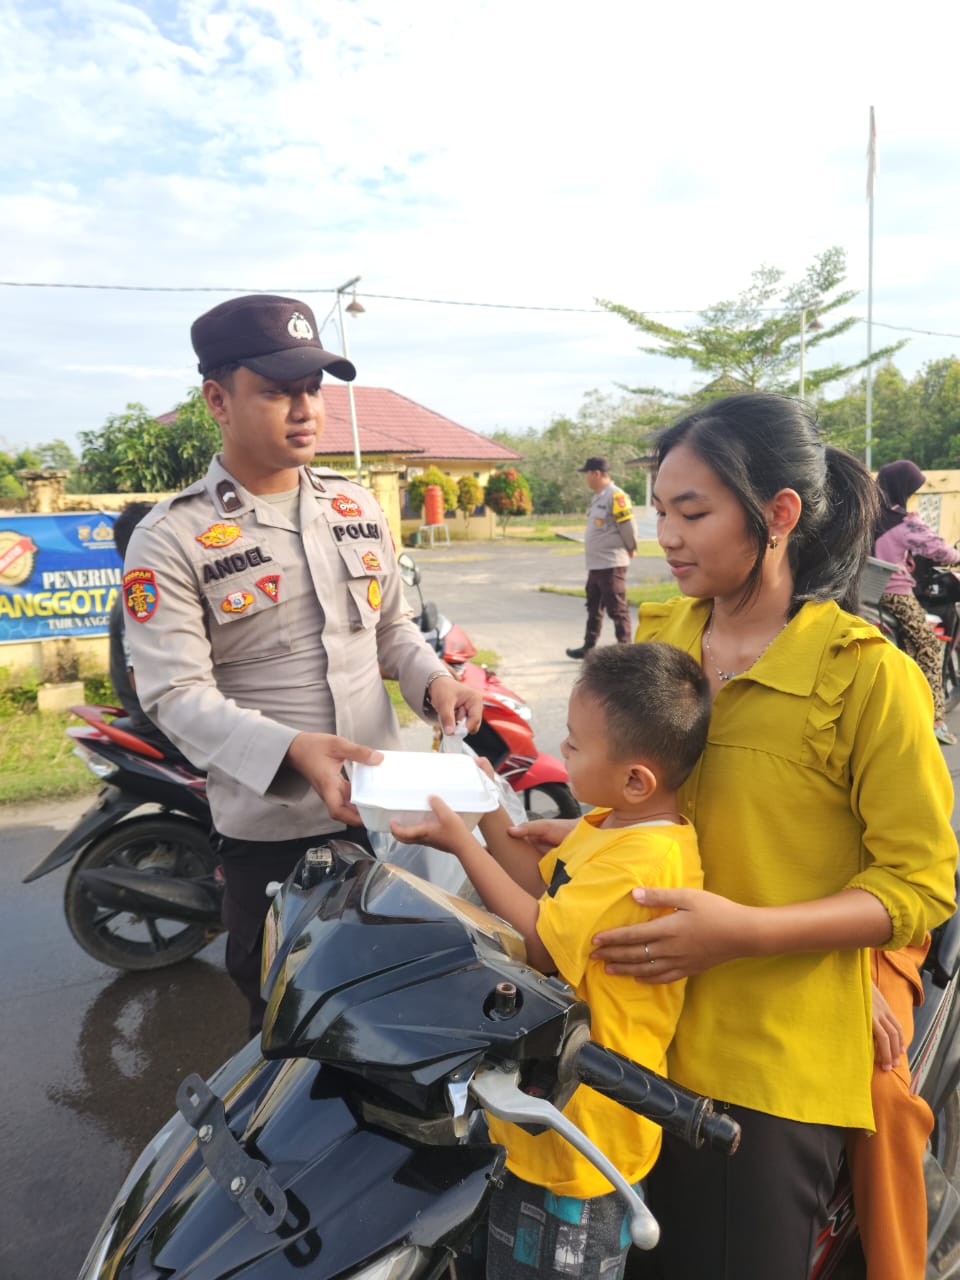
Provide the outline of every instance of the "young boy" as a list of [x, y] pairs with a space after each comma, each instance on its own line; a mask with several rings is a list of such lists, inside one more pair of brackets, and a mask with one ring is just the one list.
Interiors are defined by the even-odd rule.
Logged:
[[[524, 934], [530, 964], [548, 973], [557, 972], [591, 1008], [591, 1038], [661, 1073], [682, 1003], [684, 982], [654, 985], [611, 979], [591, 956], [596, 930], [636, 919], [637, 906], [630, 893], [638, 885], [701, 888], [702, 880], [695, 832], [677, 811], [676, 790], [692, 770], [705, 745], [710, 713], [710, 693], [704, 671], [690, 656], [667, 643], [599, 646], [587, 655], [569, 701], [568, 734], [561, 748], [576, 798], [594, 807], [563, 842], [541, 859], [529, 842], [508, 835], [510, 819], [502, 808], [480, 821], [486, 849], [440, 798], [430, 799], [435, 822], [392, 829], [398, 838], [443, 849], [457, 856], [486, 906]], [[487, 1274], [497, 1280], [555, 1275], [614, 1280], [622, 1270], [629, 1245], [623, 1203], [600, 1172], [552, 1130], [537, 1135], [489, 1117], [490, 1138], [508, 1148], [505, 1184], [491, 1200]], [[563, 1111], [599, 1146], [632, 1184], [640, 1181], [654, 1164], [661, 1143], [660, 1127], [581, 1085]]]

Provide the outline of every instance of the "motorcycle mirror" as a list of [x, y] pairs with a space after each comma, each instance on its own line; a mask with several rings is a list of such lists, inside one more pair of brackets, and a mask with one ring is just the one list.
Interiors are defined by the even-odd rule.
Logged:
[[401, 552], [397, 559], [398, 566], [400, 570], [400, 574], [403, 581], [407, 586], [411, 587], [419, 585], [420, 579], [420, 575], [419, 570], [412, 556], [405, 552]]

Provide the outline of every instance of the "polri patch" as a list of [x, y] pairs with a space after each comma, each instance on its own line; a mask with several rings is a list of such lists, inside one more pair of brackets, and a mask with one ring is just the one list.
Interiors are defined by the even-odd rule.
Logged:
[[270, 574], [261, 578], [256, 581], [255, 585], [269, 597], [272, 601], [277, 602], [279, 598], [279, 592], [280, 574]]
[[367, 595], [368, 602], [371, 608], [376, 611], [380, 610], [382, 599], [382, 595], [379, 582], [376, 578], [372, 578], [368, 584]]
[[217, 522], [196, 536], [196, 540], [208, 548], [222, 548], [233, 544], [241, 535], [242, 531], [239, 525]]
[[362, 565], [370, 572], [379, 572], [382, 568], [379, 558], [373, 551], [366, 551], [361, 557]]
[[134, 568], [125, 573], [122, 580], [123, 597], [126, 609], [130, 616], [140, 623], [148, 621], [154, 614], [158, 606], [159, 592], [154, 571], [146, 568]]
[[332, 509], [340, 515], [345, 517], [349, 517], [353, 516], [358, 517], [362, 514], [360, 505], [354, 499], [342, 494], [336, 494], [331, 502]]
[[237, 591], [229, 594], [221, 603], [221, 608], [225, 613], [238, 614], [245, 612], [254, 602], [254, 598], [251, 593], [244, 591]]

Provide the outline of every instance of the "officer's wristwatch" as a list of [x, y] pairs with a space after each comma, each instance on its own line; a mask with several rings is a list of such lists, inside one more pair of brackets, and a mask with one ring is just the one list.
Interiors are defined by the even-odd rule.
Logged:
[[454, 678], [449, 671], [434, 671], [428, 678], [425, 686], [424, 695], [424, 711], [429, 714], [436, 711], [430, 699], [430, 689], [432, 685], [437, 679], [445, 677]]

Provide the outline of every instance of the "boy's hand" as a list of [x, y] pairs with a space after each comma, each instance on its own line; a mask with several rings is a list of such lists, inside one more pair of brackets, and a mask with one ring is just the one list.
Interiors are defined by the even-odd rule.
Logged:
[[884, 1071], [891, 1071], [899, 1060], [905, 1049], [902, 1027], [885, 999], [876, 985], [872, 983], [872, 1023], [875, 1053], [875, 1063]]
[[527, 840], [541, 857], [561, 843], [577, 825], [578, 819], [551, 818], [547, 819], [538, 819], [510, 826], [507, 831], [513, 837]]
[[429, 802], [434, 818], [417, 824], [403, 826], [394, 819], [390, 825], [392, 834], [404, 843], [420, 844], [446, 852], [456, 854], [471, 837], [469, 831], [461, 817], [456, 813], [438, 796], [429, 796]]

